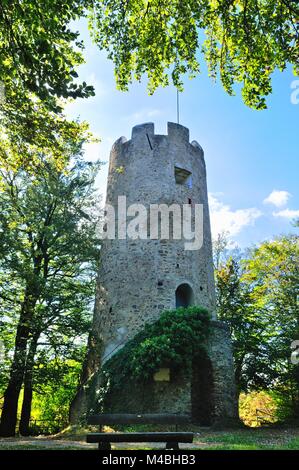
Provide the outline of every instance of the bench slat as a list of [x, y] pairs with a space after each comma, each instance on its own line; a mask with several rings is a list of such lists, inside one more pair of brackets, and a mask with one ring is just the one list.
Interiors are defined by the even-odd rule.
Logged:
[[145, 433], [89, 433], [86, 440], [88, 443], [111, 442], [170, 442], [193, 443], [193, 433], [187, 432], [169, 432], [165, 433], [159, 432], [147, 432]]
[[96, 425], [131, 424], [162, 424], [169, 425], [190, 424], [190, 417], [187, 415], [163, 414], [100, 414], [98, 415], [93, 415], [89, 416], [87, 420], [88, 424], [92, 425]]

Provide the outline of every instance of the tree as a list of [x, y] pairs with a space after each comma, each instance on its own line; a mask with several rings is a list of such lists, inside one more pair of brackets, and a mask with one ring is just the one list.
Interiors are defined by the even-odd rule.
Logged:
[[76, 391], [85, 348], [77, 348], [76, 359], [69, 359], [57, 357], [53, 359], [49, 358], [47, 354], [45, 357], [37, 357], [35, 368], [35, 380], [32, 410], [32, 422], [30, 428], [30, 433], [56, 433], [67, 426], [69, 418], [69, 405]]
[[265, 391], [255, 391], [248, 394], [241, 394], [240, 399], [240, 417], [245, 425], [252, 427], [257, 427], [263, 425], [268, 425], [277, 421], [277, 405], [275, 401], [270, 394]]
[[85, 15], [85, 9], [92, 3], [87, 0], [74, 0], [70, 1], [52, 0], [41, 1], [37, 0], [2, 0], [0, 6], [0, 76], [1, 80], [0, 113], [0, 165], [15, 170], [22, 166], [32, 171], [37, 171], [40, 165], [38, 156], [40, 152], [55, 160], [60, 167], [64, 165], [63, 143], [67, 139], [82, 138], [83, 127], [76, 122], [67, 120], [63, 114], [63, 105], [68, 98], [84, 98], [94, 94], [93, 88], [84, 82], [81, 84], [76, 82], [77, 74], [76, 67], [84, 61], [82, 53], [83, 45], [79, 38], [79, 33], [71, 31], [69, 23], [73, 20]]
[[203, 52], [207, 62], [210, 76], [215, 79], [219, 76], [228, 94], [234, 94], [234, 84], [243, 83], [242, 95], [245, 103], [257, 109], [266, 107], [265, 98], [271, 91], [271, 75], [275, 69], [284, 70], [288, 64], [294, 65], [294, 72], [298, 74], [298, 21], [299, 9], [296, 0], [200, 0], [173, 0], [129, 0], [123, 3], [112, 0], [2, 0], [0, 7], [0, 39], [1, 43], [0, 60], [0, 127], [0, 164], [10, 164], [12, 169], [27, 164], [29, 169], [37, 171], [36, 150], [51, 142], [50, 153], [54, 153], [58, 165], [63, 156], [59, 151], [60, 136], [65, 137], [65, 133], [76, 133], [76, 124], [66, 120], [62, 113], [65, 100], [69, 98], [84, 98], [95, 94], [93, 88], [85, 83], [77, 83], [77, 68], [83, 61], [82, 52], [84, 45], [70, 25], [72, 21], [89, 15], [93, 38], [100, 48], [108, 51], [108, 56], [115, 63], [116, 80], [120, 89], [126, 90], [134, 77], [140, 80], [145, 73], [149, 78], [149, 89], [151, 93], [160, 85], [168, 85], [171, 79], [178, 89], [182, 90], [182, 78], [185, 73], [195, 75], [200, 72], [198, 52]]
[[294, 416], [299, 416], [299, 367], [290, 361], [292, 340], [299, 340], [299, 239], [297, 235], [281, 236], [272, 241], [262, 243], [253, 253], [251, 258], [247, 261], [243, 277], [244, 282], [252, 284], [251, 301], [254, 309], [259, 312], [264, 312], [265, 327], [269, 332], [269, 338], [266, 351], [269, 365], [268, 370], [272, 372], [271, 382], [274, 389], [282, 392], [286, 399], [290, 399]]
[[242, 277], [242, 269], [240, 261], [230, 256], [227, 261], [219, 267], [216, 273], [217, 310], [219, 319], [229, 324], [233, 347], [235, 370], [235, 378], [238, 394], [255, 386], [266, 386], [265, 367], [265, 344], [267, 343], [268, 333], [265, 329], [265, 323], [259, 311], [255, 310], [252, 304], [250, 296], [250, 286], [243, 282]]
[[33, 94], [53, 109], [57, 108], [57, 98], [72, 98], [89, 96], [93, 89], [85, 83], [81, 84], [76, 83], [74, 79], [78, 77], [75, 68], [83, 62], [82, 50], [84, 45], [79, 39], [79, 33], [70, 29], [70, 22], [84, 16], [86, 9], [92, 5], [92, 0], [24, 0], [2, 0], [0, 6], [0, 40], [1, 44], [0, 61], [0, 74], [8, 100], [17, 99], [17, 95], [21, 94], [22, 99]]
[[95, 0], [94, 14], [90, 16], [95, 41], [101, 49], [107, 49], [109, 58], [114, 61], [117, 83], [120, 89], [126, 90], [134, 77], [140, 80], [145, 73], [149, 79], [149, 89], [151, 93], [160, 85], [164, 86], [170, 84], [170, 78], [178, 89], [182, 90], [182, 78], [185, 73], [195, 76], [200, 70], [200, 53], [203, 53], [207, 62], [209, 74], [215, 80], [218, 76], [228, 94], [234, 94], [234, 84], [243, 84], [242, 93], [244, 102], [253, 108], [262, 109], [266, 107], [265, 98], [271, 91], [271, 75], [276, 69], [284, 70], [289, 63], [293, 65], [295, 74], [299, 73], [298, 62], [298, 47], [299, 33], [298, 24], [299, 8], [297, 0], [172, 0], [131, 0], [124, 2], [113, 0]]
[[[70, 150], [75, 145], [80, 145], [84, 142], [92, 142], [92, 136], [88, 129], [88, 125], [84, 122], [80, 123], [72, 120], [67, 120], [62, 112], [55, 112], [49, 111], [42, 101], [32, 100], [28, 102], [20, 100], [17, 111], [6, 102], [3, 105], [0, 115], [0, 167], [5, 171], [12, 171], [16, 172], [20, 169], [24, 169], [28, 172], [35, 173], [42, 169], [46, 159], [49, 164], [56, 166], [59, 171], [67, 164], [71, 153]], [[0, 186], [1, 184], [1, 174], [0, 176]]]
[[73, 338], [75, 333], [85, 324], [81, 331], [86, 331], [85, 317], [93, 291], [92, 279], [98, 254], [98, 241], [96, 232], [99, 214], [97, 207], [97, 199], [93, 185], [96, 172], [99, 164], [84, 162], [80, 155], [80, 147], [76, 144], [71, 148], [65, 149], [74, 153], [68, 168], [59, 171], [45, 159], [43, 166], [37, 174], [33, 175], [21, 170], [17, 172], [1, 170], [3, 184], [0, 199], [1, 212], [0, 221], [1, 247], [0, 246], [2, 281], [0, 296], [8, 308], [4, 314], [16, 324], [14, 351], [5, 392], [1, 420], [1, 435], [6, 436], [14, 435], [16, 423], [18, 401], [21, 388], [24, 383], [24, 404], [22, 412], [22, 425], [25, 432], [28, 428], [32, 395], [33, 364], [40, 339], [53, 349], [64, 346], [62, 339], [66, 337]]
[[[298, 416], [299, 396], [299, 368], [290, 361], [292, 341], [299, 339], [299, 314], [298, 297], [299, 275], [299, 248], [298, 235], [280, 237], [272, 241], [262, 243], [248, 253], [246, 257], [241, 260], [232, 256], [221, 262], [216, 272], [216, 284], [218, 316], [230, 326], [232, 338], [235, 364], [235, 374], [238, 391], [243, 392], [267, 389], [274, 393], [279, 406], [278, 412], [284, 408], [284, 416], [290, 402], [293, 415]], [[284, 403], [280, 400], [283, 395]]]
[[230, 251], [228, 247], [229, 247], [229, 232], [223, 232], [217, 234], [217, 238], [213, 241], [213, 257], [214, 269], [217, 271], [224, 263], [224, 261], [228, 259]]
[[[63, 374], [67, 375], [68, 363], [76, 368], [83, 358], [82, 353], [85, 349], [85, 344], [90, 327], [91, 306], [94, 296], [95, 272], [96, 266], [92, 259], [92, 265], [82, 266], [82, 261], [76, 262], [73, 258], [65, 256], [65, 262], [72, 261], [72, 269], [67, 272], [61, 270], [50, 280], [48, 288], [38, 306], [39, 310], [36, 314], [29, 341], [26, 364], [23, 382], [23, 396], [19, 432], [23, 435], [30, 435], [30, 422], [33, 393], [45, 393], [45, 371], [50, 370], [46, 382], [49, 388], [51, 381], [53, 390], [58, 387], [59, 383], [63, 380]], [[50, 362], [54, 367], [49, 368]], [[72, 386], [71, 391], [75, 392]]]

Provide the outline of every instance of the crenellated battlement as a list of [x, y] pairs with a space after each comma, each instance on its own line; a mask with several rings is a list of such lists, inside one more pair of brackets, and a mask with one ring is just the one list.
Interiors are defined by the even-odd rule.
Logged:
[[155, 126], [153, 122], [148, 122], [137, 125], [132, 128], [131, 139], [127, 141], [127, 138], [123, 136], [116, 140], [113, 146], [114, 149], [121, 147], [123, 144], [127, 144], [131, 142], [135, 142], [139, 144], [143, 139], [145, 137], [151, 141], [156, 137], [162, 137], [166, 138], [171, 142], [178, 144], [182, 143], [189, 144], [200, 153], [203, 158], [204, 152], [202, 148], [198, 142], [194, 140], [190, 143], [189, 129], [182, 125], [177, 123], [169, 122], [167, 124], [167, 134], [159, 135], [161, 134], [155, 134]]

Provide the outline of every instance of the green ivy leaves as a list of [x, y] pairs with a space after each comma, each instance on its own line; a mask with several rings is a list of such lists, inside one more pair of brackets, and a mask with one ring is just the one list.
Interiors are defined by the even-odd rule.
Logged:
[[130, 376], [140, 380], [149, 380], [156, 371], [161, 367], [165, 366], [173, 368], [182, 367], [187, 371], [191, 366], [192, 360], [205, 349], [206, 342], [209, 332], [210, 315], [203, 307], [195, 307], [181, 308], [163, 312], [159, 320], [152, 324], [149, 324], [129, 342], [105, 364], [103, 372], [109, 377], [113, 386], [122, 386], [123, 381]]

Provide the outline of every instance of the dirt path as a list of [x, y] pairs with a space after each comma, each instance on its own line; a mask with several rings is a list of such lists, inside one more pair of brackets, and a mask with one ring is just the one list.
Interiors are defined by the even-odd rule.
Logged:
[[[21, 450], [23, 449], [60, 450], [66, 449], [71, 450], [82, 450], [97, 449], [97, 444], [89, 444], [83, 441], [76, 441], [57, 439], [52, 439], [40, 437], [30, 437], [26, 438], [20, 437], [22, 438], [10, 438], [0, 439], [0, 450]], [[161, 449], [165, 448], [165, 444], [140, 443], [132, 444], [120, 443], [122, 444], [113, 444], [112, 448], [118, 449]], [[198, 443], [190, 444], [183, 445], [185, 449], [193, 449], [198, 448]], [[209, 446], [209, 444], [201, 443], [201, 446]]]
[[[245, 429], [218, 431], [213, 431], [209, 429], [197, 429], [194, 436], [194, 443], [182, 445], [183, 449], [206, 449], [218, 447], [237, 448], [257, 448], [265, 446], [270, 447], [276, 446], [281, 447], [288, 446], [289, 441], [296, 440], [295, 446], [299, 448], [299, 428], [285, 429], [273, 429], [266, 428], [262, 429]], [[96, 444], [87, 444], [85, 441], [85, 433], [79, 435], [65, 434], [54, 436], [3, 438], [0, 439], [0, 450], [44, 449], [53, 450], [65, 449], [70, 450], [80, 450], [97, 449]], [[161, 449], [165, 448], [165, 444], [138, 443], [134, 444], [129, 444], [122, 443], [113, 445], [112, 448], [119, 449]]]

